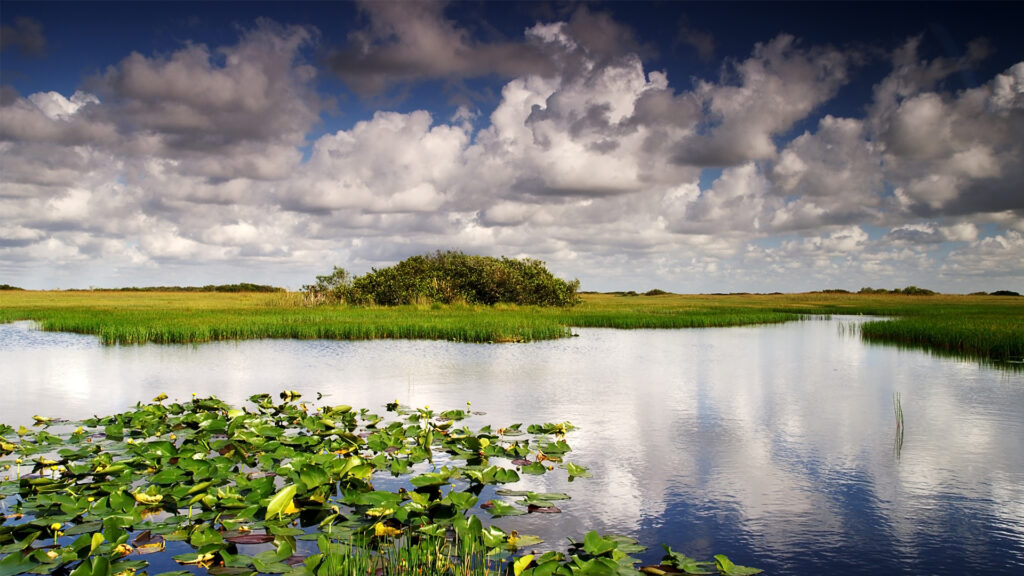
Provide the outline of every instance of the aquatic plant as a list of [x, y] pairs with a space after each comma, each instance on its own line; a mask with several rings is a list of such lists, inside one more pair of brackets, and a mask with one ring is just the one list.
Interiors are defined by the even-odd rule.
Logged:
[[[251, 406], [235, 408], [214, 397], [171, 403], [163, 394], [124, 413], [72, 422], [36, 415], [34, 429], [0, 425], [0, 456], [7, 475], [0, 485], [0, 576], [23, 573], [104, 576], [135, 573], [150, 567], [150, 560], [206, 569], [211, 574], [283, 573], [292, 576], [383, 573], [472, 574], [504, 573], [507, 565], [517, 574], [560, 574], [635, 573], [633, 555], [643, 549], [632, 539], [589, 533], [565, 553], [522, 554], [541, 539], [485, 524], [481, 517], [557, 511], [552, 503], [570, 501], [570, 495], [501, 490], [487, 503], [478, 502], [483, 486], [517, 482], [521, 474], [545, 474], [561, 464], [572, 477], [587, 477], [587, 469], [566, 461], [570, 448], [565, 439], [574, 427], [566, 422], [472, 430], [459, 423], [470, 415], [464, 410], [435, 411], [389, 403], [383, 415], [345, 405], [316, 405], [287, 390], [280, 394], [281, 403], [266, 393], [250, 397]], [[721, 574], [731, 574], [728, 560], [718, 560]], [[396, 484], [394, 491], [380, 490], [374, 484]], [[163, 573], [167, 576], [189, 573], [181, 570]]]

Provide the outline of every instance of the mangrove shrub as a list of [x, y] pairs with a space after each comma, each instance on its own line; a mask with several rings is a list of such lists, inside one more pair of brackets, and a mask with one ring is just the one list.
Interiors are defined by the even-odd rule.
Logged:
[[501, 303], [546, 306], [572, 306], [580, 301], [578, 280], [566, 281], [555, 277], [541, 261], [527, 258], [521, 259], [468, 255], [458, 251], [439, 252], [411, 257], [389, 267], [374, 269], [362, 276], [353, 277], [341, 267], [335, 267], [331, 275], [318, 276], [315, 284], [302, 287], [309, 301], [315, 303], [375, 304], [385, 306], [440, 303], [445, 304], [461, 303], [491, 305]]

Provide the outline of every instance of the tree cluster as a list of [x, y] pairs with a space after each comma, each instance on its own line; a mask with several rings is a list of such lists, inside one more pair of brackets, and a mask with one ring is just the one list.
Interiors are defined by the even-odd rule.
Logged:
[[857, 292], [860, 294], [882, 294], [905, 295], [928, 296], [937, 294], [937, 292], [927, 289], [914, 286], [908, 286], [902, 289], [897, 288], [897, 289], [888, 290], [880, 288], [878, 289], [867, 287], [862, 288]]
[[554, 276], [541, 260], [501, 258], [465, 254], [458, 251], [439, 252], [413, 256], [394, 265], [354, 277], [343, 268], [335, 267], [331, 274], [317, 277], [316, 284], [302, 286], [308, 301], [315, 304], [345, 303], [359, 305], [373, 304], [385, 306], [440, 303], [445, 304], [461, 303], [491, 305], [501, 303], [546, 306], [572, 306], [579, 302], [579, 280], [565, 281]]
[[242, 282], [244, 283], [217, 285], [191, 286], [161, 286], [139, 287], [134, 286], [110, 289], [115, 291], [136, 292], [219, 292], [230, 293], [253, 292], [263, 293], [280, 292], [286, 292], [284, 288], [268, 285], [264, 285]]

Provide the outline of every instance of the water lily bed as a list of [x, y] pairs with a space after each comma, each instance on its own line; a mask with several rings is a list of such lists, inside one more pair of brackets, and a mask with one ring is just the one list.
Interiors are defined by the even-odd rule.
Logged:
[[720, 554], [712, 561], [698, 561], [667, 548], [661, 565], [640, 567], [635, 555], [645, 549], [629, 538], [588, 533], [563, 551], [535, 552], [541, 539], [487, 524], [490, 518], [531, 513], [558, 513], [570, 495], [501, 489], [525, 476], [564, 472], [571, 479], [590, 476], [586, 469], [566, 460], [570, 447], [565, 438], [574, 428], [567, 422], [473, 429], [459, 423], [470, 415], [467, 408], [439, 412], [389, 403], [383, 415], [351, 407], [303, 402], [298, 393], [285, 391], [278, 401], [267, 393], [250, 397], [251, 406], [236, 408], [214, 397], [171, 403], [164, 394], [121, 414], [71, 423], [38, 416], [32, 429], [0, 425], [0, 465], [4, 470], [0, 491], [0, 576], [25, 573], [94, 576], [145, 574], [286, 574], [290, 576], [327, 576], [347, 574], [458, 574], [569, 575], [653, 573], [755, 574], [761, 571], [736, 565]]

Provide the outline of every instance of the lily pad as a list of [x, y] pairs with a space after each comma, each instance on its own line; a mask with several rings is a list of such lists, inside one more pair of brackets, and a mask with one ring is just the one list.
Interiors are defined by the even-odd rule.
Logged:
[[275, 540], [275, 536], [270, 534], [260, 534], [251, 533], [225, 538], [229, 542], [237, 544], [249, 545], [250, 544], [259, 544], [271, 542]]
[[509, 503], [498, 500], [491, 500], [481, 506], [481, 508], [485, 510], [494, 517], [498, 517], [520, 515], [524, 514], [524, 511]]

